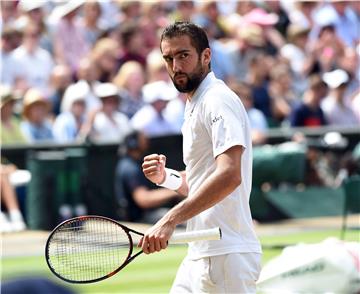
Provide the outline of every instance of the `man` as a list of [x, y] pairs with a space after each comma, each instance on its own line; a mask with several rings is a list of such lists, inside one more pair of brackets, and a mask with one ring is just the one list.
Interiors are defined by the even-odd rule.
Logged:
[[141, 167], [143, 155], [147, 151], [149, 143], [147, 138], [141, 131], [133, 131], [125, 137], [124, 143], [121, 146], [120, 150], [121, 156], [117, 164], [115, 175], [115, 191], [120, 209], [119, 214], [125, 221], [152, 223], [153, 224], [158, 220], [173, 206], [183, 198], [173, 191], [155, 185], [146, 180]]
[[256, 293], [255, 284], [260, 271], [261, 248], [254, 232], [249, 205], [252, 171], [252, 157], [251, 134], [246, 112], [239, 98], [220, 80], [215, 77], [210, 68], [211, 54], [207, 37], [203, 30], [191, 23], [178, 22], [166, 28], [161, 37], [160, 47], [170, 76], [176, 88], [187, 95], [184, 124], [182, 129], [183, 135], [183, 155], [186, 171], [181, 173], [165, 168], [166, 159], [164, 155], [152, 154], [144, 157], [143, 170], [146, 177], [153, 182], [188, 196], [184, 200], [174, 207], [161, 219], [145, 233], [139, 244], [146, 255], [167, 248], [167, 243], [177, 224], [187, 221], [187, 231], [219, 227], [222, 231], [222, 240], [194, 242], [189, 244], [189, 251], [180, 268], [170, 293]]

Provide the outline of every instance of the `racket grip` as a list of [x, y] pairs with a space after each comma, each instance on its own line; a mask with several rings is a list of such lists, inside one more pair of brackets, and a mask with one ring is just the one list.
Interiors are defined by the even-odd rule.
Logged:
[[221, 229], [219, 228], [212, 228], [214, 229], [201, 230], [189, 232], [179, 233], [172, 235], [172, 236], [169, 240], [169, 244], [182, 244], [190, 242], [198, 241], [213, 240], [220, 240], [221, 238]]

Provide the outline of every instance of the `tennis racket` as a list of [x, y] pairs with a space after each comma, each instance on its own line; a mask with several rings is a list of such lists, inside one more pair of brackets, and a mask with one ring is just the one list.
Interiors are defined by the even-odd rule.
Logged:
[[[111, 277], [122, 269], [143, 252], [141, 250], [133, 255], [134, 241], [133, 237], [143, 236], [144, 234], [127, 227], [112, 219], [100, 216], [94, 216], [90, 215], [77, 217], [67, 220], [58, 225], [51, 233], [48, 238], [45, 249], [45, 255], [47, 263], [50, 269], [56, 276], [65, 281], [72, 283], [93, 283]], [[169, 244], [178, 244], [196, 241], [207, 240], [217, 240], [221, 239], [221, 230], [218, 228], [213, 229], [189, 232], [175, 234], [169, 239]]]

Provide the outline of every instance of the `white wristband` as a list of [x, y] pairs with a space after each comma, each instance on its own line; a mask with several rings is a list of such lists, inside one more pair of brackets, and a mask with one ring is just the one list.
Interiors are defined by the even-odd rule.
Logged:
[[165, 169], [165, 180], [162, 184], [158, 184], [158, 186], [164, 187], [172, 190], [176, 190], [180, 188], [182, 184], [182, 178], [181, 174], [177, 171], [172, 169], [166, 168]]

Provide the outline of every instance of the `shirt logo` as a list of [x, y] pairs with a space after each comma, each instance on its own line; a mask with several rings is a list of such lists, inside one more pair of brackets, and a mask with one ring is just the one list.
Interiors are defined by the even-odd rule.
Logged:
[[213, 124], [221, 120], [223, 120], [223, 118], [221, 114], [220, 116], [218, 116], [212, 119], [212, 124]]

